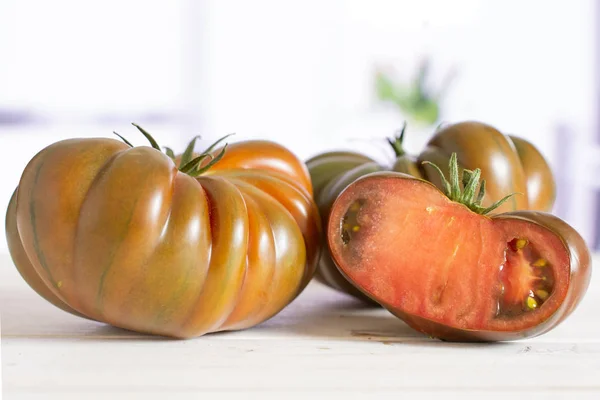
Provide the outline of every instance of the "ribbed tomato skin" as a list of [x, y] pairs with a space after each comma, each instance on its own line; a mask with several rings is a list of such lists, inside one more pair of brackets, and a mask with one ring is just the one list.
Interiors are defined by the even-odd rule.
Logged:
[[319, 254], [317, 243], [321, 230], [317, 209], [310, 196], [312, 192], [306, 167], [288, 149], [271, 142], [241, 142], [229, 147], [220, 168], [196, 178], [180, 172], [168, 156], [150, 147], [130, 147], [113, 139], [72, 139], [55, 143], [40, 151], [27, 165], [7, 210], [6, 230], [10, 252], [17, 269], [28, 284], [44, 298], [65, 311], [133, 331], [182, 338], [196, 337], [209, 332], [248, 328], [273, 316], [294, 299], [312, 277]]

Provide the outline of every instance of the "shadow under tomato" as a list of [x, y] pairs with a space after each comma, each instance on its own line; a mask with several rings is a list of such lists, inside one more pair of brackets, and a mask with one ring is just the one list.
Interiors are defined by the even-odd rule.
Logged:
[[265, 335], [276, 334], [292, 335], [298, 337], [338, 340], [393, 342], [418, 341], [428, 339], [409, 327], [403, 322], [382, 308], [367, 304], [348, 295], [336, 291], [318, 283], [313, 283], [292, 303], [272, 319], [252, 329]]
[[[396, 345], [409, 344], [421, 347], [467, 348], [476, 349], [482, 347], [505, 347], [512, 343], [481, 343], [447, 342], [431, 338], [411, 328], [401, 320], [382, 308], [367, 304], [348, 295], [337, 291], [318, 283], [312, 283], [306, 291], [278, 315], [253, 329], [265, 336], [274, 335], [289, 335], [296, 338], [301, 337], [308, 339], [314, 338], [338, 341], [349, 341], [372, 342], [388, 345]], [[516, 344], [517, 348], [522, 348], [522, 344]]]
[[[368, 304], [315, 282], [310, 285], [299, 297], [277, 315], [265, 322], [255, 327], [241, 331], [211, 333], [205, 336], [217, 339], [274, 338], [290, 337], [306, 339], [317, 339], [382, 343], [388, 345], [407, 343], [416, 344], [420, 346], [435, 346], [460, 347], [466, 344], [454, 344], [431, 339], [414, 330], [385, 310]], [[2, 303], [2, 338], [62, 340], [60, 339], [82, 339], [88, 341], [126, 341], [135, 340], [165, 342], [180, 340], [171, 338], [136, 332], [73, 316], [51, 305], [32, 292], [25, 290], [8, 290], [0, 293], [0, 303]], [[190, 340], [203, 340], [201, 337]]]

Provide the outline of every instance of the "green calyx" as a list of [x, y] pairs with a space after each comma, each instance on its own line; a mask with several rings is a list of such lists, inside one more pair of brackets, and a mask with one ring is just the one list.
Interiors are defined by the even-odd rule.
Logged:
[[511, 197], [518, 193], [513, 193], [508, 195], [486, 208], [481, 205], [485, 195], [485, 191], [486, 181], [482, 179], [480, 184], [481, 170], [478, 168], [473, 171], [465, 169], [462, 176], [462, 189], [459, 180], [459, 171], [457, 157], [456, 153], [452, 153], [449, 164], [449, 176], [450, 180], [448, 181], [439, 167], [435, 164], [425, 160], [423, 164], [431, 165], [441, 176], [444, 192], [449, 199], [464, 205], [474, 212], [481, 215], [486, 215], [499, 207]]
[[407, 124], [408, 123], [404, 122], [403, 126], [399, 133], [395, 136], [392, 138], [387, 138], [387, 140], [390, 145], [393, 149], [397, 158], [398, 157], [405, 155], [406, 153], [403, 148], [403, 143]]
[[[225, 144], [223, 148], [215, 158], [211, 153], [217, 145], [233, 134], [229, 134], [219, 139], [198, 156], [192, 159], [195, 145], [199, 136], [196, 136], [190, 141], [181, 157], [178, 170], [193, 177], [197, 177], [210, 169], [214, 165], [221, 160], [225, 153], [228, 144]], [[146, 138], [149, 142], [152, 148], [161, 151], [161, 147], [151, 135], [139, 125], [132, 123]], [[174, 151], [168, 147], [164, 147], [165, 154], [175, 162], [176, 157]], [[125, 143], [131, 147], [134, 147], [128, 140], [116, 132], [112, 132], [117, 136]], [[202, 166], [203, 161], [208, 158], [209, 161], [206, 165]]]

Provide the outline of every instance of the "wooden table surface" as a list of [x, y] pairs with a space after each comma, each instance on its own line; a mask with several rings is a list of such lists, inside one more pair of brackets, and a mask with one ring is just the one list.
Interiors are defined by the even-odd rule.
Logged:
[[77, 318], [51, 306], [39, 297], [23, 282], [7, 254], [0, 254], [1, 354], [4, 399], [188, 399], [199, 393], [210, 399], [231, 398], [287, 399], [322, 398], [380, 398], [399, 399], [401, 394], [411, 398], [487, 398], [600, 399], [600, 281], [594, 274], [588, 295], [573, 315], [553, 331], [537, 338], [516, 342], [492, 344], [453, 344], [425, 338], [383, 310], [365, 308], [352, 299], [316, 283], [311, 284], [299, 298], [272, 320], [247, 331], [214, 334], [185, 341], [164, 339], [142, 335]]

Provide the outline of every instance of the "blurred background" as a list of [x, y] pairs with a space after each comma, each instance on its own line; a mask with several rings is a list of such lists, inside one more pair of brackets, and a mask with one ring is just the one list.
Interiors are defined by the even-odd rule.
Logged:
[[[130, 123], [135, 121], [154, 134], [160, 143], [181, 151], [192, 135], [203, 135], [199, 148], [228, 133], [236, 133], [232, 141], [263, 137], [291, 147], [303, 160], [321, 151], [344, 148], [359, 150], [384, 161], [393, 157], [384, 140], [408, 121], [406, 149], [418, 153], [439, 123], [478, 120], [532, 141], [548, 159], [557, 177], [559, 194], [554, 212], [575, 226], [594, 249], [600, 250], [600, 201], [599, 152], [600, 3], [593, 0], [564, 1], [390, 0], [306, 0], [302, 1], [244, 0], [113, 0], [93, 1], [59, 0], [1, 0], [0, 7], [0, 205], [2, 220], [10, 197], [27, 162], [42, 148], [62, 138], [99, 136], [111, 138], [113, 129], [140, 145], [145, 141]], [[0, 233], [0, 251], [7, 249], [3, 228]]]

